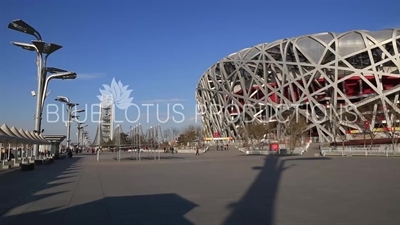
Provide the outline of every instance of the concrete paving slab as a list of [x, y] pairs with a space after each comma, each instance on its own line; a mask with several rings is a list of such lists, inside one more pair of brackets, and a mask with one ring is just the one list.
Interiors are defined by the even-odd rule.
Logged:
[[[395, 158], [367, 158], [287, 157], [243, 156], [237, 151], [212, 151], [200, 156], [179, 154], [180, 160], [150, 160], [138, 162], [128, 160], [119, 162], [113, 160], [113, 154], [102, 154], [102, 161], [97, 163], [95, 155], [83, 155], [74, 163], [56, 167], [52, 171], [38, 170], [34, 180], [20, 172], [7, 177], [0, 176], [0, 184], [7, 184], [4, 190], [18, 190], [13, 194], [20, 197], [9, 198], [6, 203], [12, 208], [1, 217], [0, 224], [61, 224], [65, 225], [88, 224], [179, 224], [186, 225], [197, 224], [202, 225], [263, 224], [279, 225], [288, 224], [365, 224], [369, 225], [383, 224], [398, 225], [400, 220], [400, 160]], [[36, 186], [22, 188], [15, 185], [35, 184]], [[22, 196], [26, 197], [22, 200], [18, 200]]]

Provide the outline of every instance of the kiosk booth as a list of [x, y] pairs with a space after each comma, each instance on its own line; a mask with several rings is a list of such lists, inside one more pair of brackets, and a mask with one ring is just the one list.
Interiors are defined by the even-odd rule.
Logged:
[[64, 135], [43, 135], [44, 138], [51, 143], [50, 154], [56, 156], [56, 158], [59, 154], [60, 146], [61, 142], [67, 137]]

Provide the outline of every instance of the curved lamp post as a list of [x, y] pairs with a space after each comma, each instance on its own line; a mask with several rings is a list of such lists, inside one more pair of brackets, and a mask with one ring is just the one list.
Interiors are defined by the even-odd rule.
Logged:
[[[8, 24], [8, 28], [16, 31], [28, 34], [33, 36], [37, 39], [31, 42], [33, 43], [31, 44], [16, 42], [11, 43], [22, 48], [26, 50], [33, 51], [37, 52], [37, 61], [36, 59], [37, 67], [37, 74], [38, 78], [37, 93], [36, 109], [35, 118], [35, 130], [40, 134], [41, 130], [42, 108], [42, 101], [44, 93], [44, 85], [46, 77], [46, 70], [42, 69], [45, 68], [48, 57], [54, 52], [63, 47], [56, 44], [43, 42], [41, 34], [34, 28], [22, 20], [21, 19], [17, 19], [12, 21]], [[35, 144], [33, 153], [35, 157], [38, 153], [39, 145]]]
[[[84, 127], [84, 123], [80, 122], [77, 121], [79, 120], [76, 120], [77, 124], [77, 131], [76, 136], [77, 144], [79, 147], [80, 141], [80, 130], [83, 125]], [[75, 117], [79, 117], [80, 116], [75, 116]], [[72, 117], [74, 118], [74, 116]]]
[[[49, 76], [48, 76], [45, 81], [43, 91], [43, 93], [47, 93], [47, 88], [50, 81], [50, 80], [55, 79], [60, 79], [64, 80], [69, 79], [74, 79], [78, 76], [77, 75], [75, 72], [71, 72], [63, 70], [56, 68], [51, 67], [47, 67], [46, 70], [48, 72], [53, 74]], [[42, 112], [43, 110], [45, 100], [47, 96], [48, 95], [44, 94], [42, 95], [41, 110]]]
[[70, 146], [70, 134], [71, 122], [73, 114], [80, 113], [80, 112], [84, 112], [86, 110], [76, 110], [72, 112], [72, 109], [76, 106], [80, 104], [76, 103], [71, 103], [68, 97], [63, 96], [59, 96], [54, 100], [65, 103], [67, 106], [67, 113], [68, 117], [67, 126], [67, 148], [71, 147]]
[[84, 138], [88, 136], [89, 133], [87, 131], [83, 131], [82, 134], [82, 143], [84, 139]]
[[89, 125], [83, 125], [83, 123], [79, 123], [78, 126], [78, 133], [77, 137], [78, 147], [80, 143], [81, 145], [82, 143], [82, 146], [84, 141], [82, 136], [83, 132], [83, 129]]
[[[48, 57], [54, 52], [63, 47], [56, 44], [50, 43], [46, 43], [40, 40], [41, 41], [32, 41], [32, 44], [19, 42], [11, 42], [12, 44], [25, 50], [31, 51], [35, 51], [37, 54], [37, 61], [36, 59], [37, 67], [37, 75], [38, 79], [37, 94], [36, 108], [35, 119], [35, 130], [40, 132], [41, 128], [41, 123], [43, 107], [45, 96], [46, 98], [45, 90], [47, 90], [48, 80], [55, 78], [69, 77], [64, 79], [76, 79], [76, 73], [72, 72], [63, 71], [64, 73], [63, 75], [55, 76], [49, 76], [50, 79], [46, 79], [48, 70], [47, 71], [46, 65]], [[34, 150], [35, 154], [38, 151]], [[43, 58], [43, 53], [45, 55]]]

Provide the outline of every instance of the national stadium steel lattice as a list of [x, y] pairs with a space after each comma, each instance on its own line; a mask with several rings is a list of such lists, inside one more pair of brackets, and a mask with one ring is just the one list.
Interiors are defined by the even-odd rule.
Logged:
[[[300, 114], [309, 119], [308, 128], [321, 141], [331, 141], [335, 137], [332, 129], [329, 125], [329, 116], [325, 121], [313, 122], [310, 111], [311, 109], [324, 111], [320, 108], [328, 105], [336, 109], [346, 105], [354, 105], [354, 111], [362, 122], [364, 116], [358, 109], [362, 106], [375, 101], [380, 101], [400, 112], [398, 106], [400, 87], [400, 29], [389, 29], [378, 31], [370, 31], [358, 30], [341, 33], [322, 33], [279, 40], [272, 43], [265, 43], [241, 50], [222, 59], [208, 69], [202, 76], [198, 84], [196, 92], [196, 99], [202, 115], [202, 122], [206, 133], [210, 136], [217, 132], [224, 136], [228, 136], [241, 139], [239, 129], [245, 125], [246, 118], [254, 118], [256, 123], [264, 123], [276, 120], [278, 114], [283, 110], [282, 106], [298, 106]], [[340, 119], [338, 129], [345, 134], [349, 129], [362, 130], [359, 120], [351, 123]], [[380, 122], [390, 123], [390, 115], [384, 113], [383, 118], [379, 118]], [[254, 107], [242, 107], [250, 104]]]

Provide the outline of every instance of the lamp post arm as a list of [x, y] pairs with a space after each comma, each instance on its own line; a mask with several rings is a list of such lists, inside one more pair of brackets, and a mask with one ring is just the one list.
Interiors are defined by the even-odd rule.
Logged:
[[43, 112], [43, 108], [44, 106], [45, 100], [47, 96], [46, 96], [48, 84], [50, 80], [54, 78], [57, 75], [51, 75], [45, 79], [43, 87], [43, 91], [41, 92], [42, 96], [41, 101], [41, 112]]
[[80, 144], [80, 135], [81, 129], [79, 125], [78, 128], [77, 137], [78, 147]]
[[[42, 66], [42, 72], [41, 74], [42, 84], [46, 83], [45, 82], [45, 80], [47, 76], [47, 69], [46, 71], [47, 60], [49, 55], [46, 54], [44, 58], [43, 57]], [[44, 90], [44, 86], [42, 86], [42, 94], [43, 92], [46, 96], [46, 92]]]
[[[70, 127], [71, 123], [71, 113], [73, 106], [71, 105], [67, 105], [68, 114], [67, 129], [67, 147], [69, 150], [70, 144], [70, 129], [71, 125]], [[51, 78], [51, 76], [48, 77]]]
[[38, 41], [42, 41], [42, 37], [40, 33], [36, 30], [35, 31], [34, 35]]

